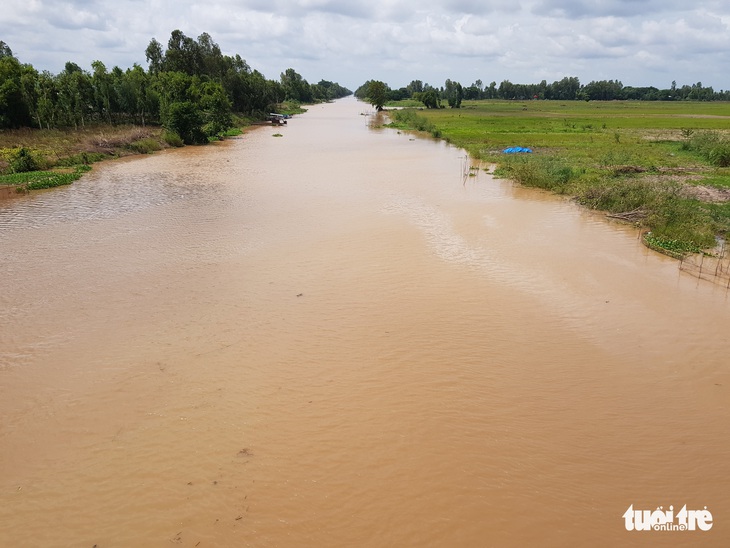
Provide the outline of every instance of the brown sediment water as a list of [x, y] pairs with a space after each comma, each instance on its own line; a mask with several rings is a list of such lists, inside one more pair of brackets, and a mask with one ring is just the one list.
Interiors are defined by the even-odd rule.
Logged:
[[16, 186], [0, 185], [0, 200], [5, 199], [17, 197], [19, 194]]
[[[730, 305], [726, 289], [678, 271], [677, 262], [644, 248], [632, 228], [608, 222], [563, 199], [496, 180], [483, 171], [463, 180], [464, 152], [444, 144], [369, 126], [366, 106], [351, 99], [314, 107], [282, 128], [260, 128], [227, 143], [102, 164], [71, 186], [0, 202], [0, 546], [557, 546], [724, 545], [730, 536], [730, 341]], [[627, 532], [622, 515], [631, 504], [636, 509], [709, 509], [715, 519], [711, 531]]]

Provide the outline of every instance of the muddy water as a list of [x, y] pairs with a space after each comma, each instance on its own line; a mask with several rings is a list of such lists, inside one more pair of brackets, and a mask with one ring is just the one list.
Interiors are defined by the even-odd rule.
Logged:
[[[679, 272], [676, 263], [642, 248], [633, 232], [548, 195], [518, 188], [483, 173], [462, 181], [463, 151], [368, 125], [362, 104], [347, 100], [315, 107], [282, 129], [263, 128], [226, 143], [102, 165], [70, 187], [0, 202], [0, 546], [439, 546], [724, 545], [730, 535], [730, 376], [728, 372], [730, 303], [724, 289]], [[715, 523], [709, 532], [626, 532], [622, 516], [630, 504], [646, 510], [669, 506], [711, 510]]]

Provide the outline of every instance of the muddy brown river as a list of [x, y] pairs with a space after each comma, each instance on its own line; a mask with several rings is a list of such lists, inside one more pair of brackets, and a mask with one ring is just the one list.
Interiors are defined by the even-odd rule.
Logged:
[[[444, 144], [369, 126], [368, 106], [350, 99], [314, 107], [282, 128], [261, 128], [224, 143], [102, 164], [72, 186], [0, 201], [0, 547], [250, 546], [254, 547], [727, 546], [730, 538], [730, 303], [727, 289], [679, 271], [675, 261], [643, 248], [633, 228], [612, 223], [563, 199], [498, 180], [483, 172], [463, 180], [464, 152]], [[625, 515], [631, 504], [636, 511], [706, 510], [712, 514], [711, 530], [627, 531]]]

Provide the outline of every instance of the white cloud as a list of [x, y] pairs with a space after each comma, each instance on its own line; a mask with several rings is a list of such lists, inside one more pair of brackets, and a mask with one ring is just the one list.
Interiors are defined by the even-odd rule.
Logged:
[[179, 29], [193, 38], [207, 31], [226, 54], [239, 54], [270, 79], [291, 66], [311, 82], [324, 78], [355, 88], [367, 79], [378, 78], [397, 88], [416, 78], [440, 86], [447, 77], [467, 85], [477, 79], [529, 83], [577, 75], [584, 84], [593, 79], [619, 79], [626, 85], [665, 85], [675, 79], [680, 84], [701, 81], [718, 89], [730, 89], [730, 6], [722, 0], [708, 0], [699, 5], [682, 0], [526, 0], [511, 3], [493, 0], [437, 0], [426, 3], [414, 0], [212, 0], [205, 3], [191, 0], [134, 0], [120, 3], [107, 0], [5, 0], [0, 21], [0, 36], [22, 61], [57, 73], [68, 60], [88, 69], [92, 60], [100, 59], [108, 66], [130, 67], [135, 62], [146, 66], [144, 50], [153, 36], [165, 45], [172, 30]]

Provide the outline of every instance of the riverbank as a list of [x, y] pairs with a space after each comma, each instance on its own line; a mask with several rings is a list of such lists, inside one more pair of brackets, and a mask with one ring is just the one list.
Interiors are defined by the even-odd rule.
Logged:
[[[589, 208], [606, 212], [613, 218], [632, 223], [651, 232], [654, 244], [675, 253], [697, 252], [714, 248], [718, 237], [723, 238], [730, 232], [730, 144], [727, 127], [730, 116], [730, 103], [686, 103], [519, 101], [490, 101], [465, 101], [461, 109], [403, 110], [391, 112], [392, 127], [425, 132], [466, 150], [472, 158], [497, 165], [496, 175], [512, 179], [524, 185], [540, 188], [570, 197]], [[532, 154], [504, 154], [503, 150], [514, 145], [529, 148]]]
[[[77, 179], [94, 163], [107, 159], [154, 152], [172, 146], [165, 139], [162, 128], [153, 126], [134, 126], [130, 125], [114, 126], [104, 124], [75, 129], [57, 129], [43, 130], [27, 128], [0, 131], [0, 187], [5, 187], [0, 196], [7, 197], [19, 192], [68, 184]], [[24, 163], [19, 169], [13, 164]]]
[[[160, 126], [95, 124], [80, 128], [50, 129], [25, 128], [0, 131], [0, 199], [14, 196], [28, 191], [70, 184], [88, 170], [90, 165], [103, 160], [156, 152], [167, 148], [184, 146], [182, 140], [175, 134], [169, 132]], [[233, 127], [220, 136], [216, 140], [239, 135], [246, 130], [259, 124], [258, 120], [238, 116]], [[278, 112], [290, 116], [307, 112], [298, 102], [286, 102], [279, 105]], [[17, 169], [17, 163], [22, 163], [21, 169]]]

